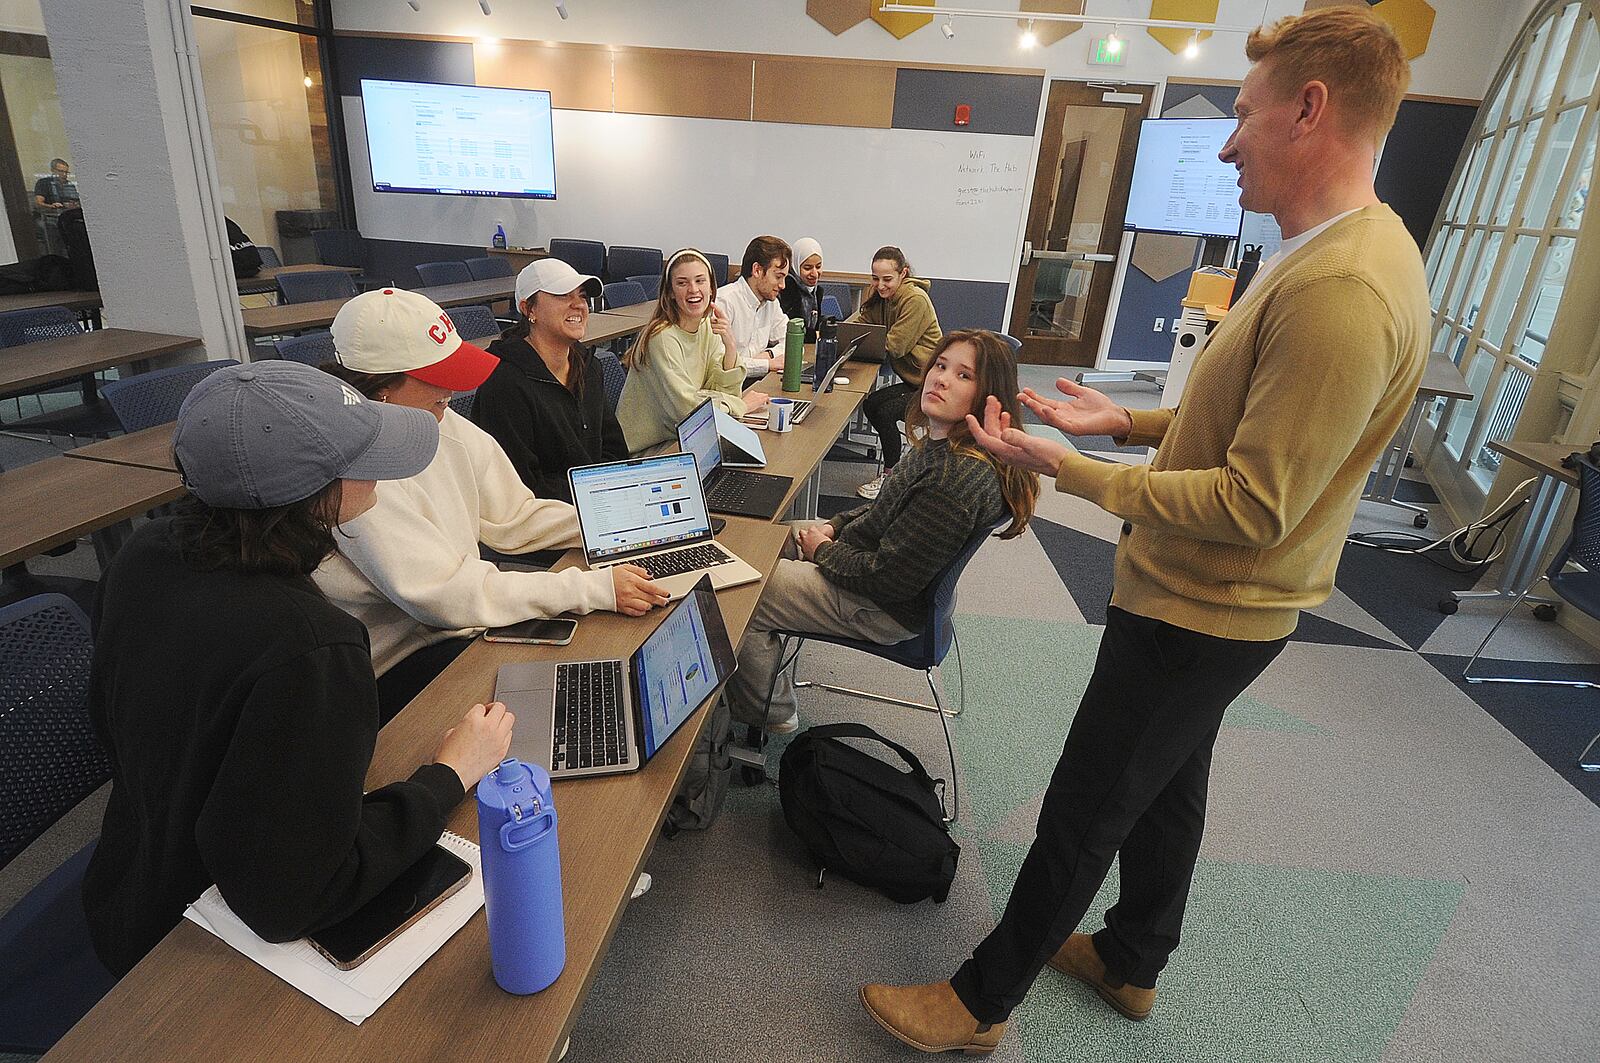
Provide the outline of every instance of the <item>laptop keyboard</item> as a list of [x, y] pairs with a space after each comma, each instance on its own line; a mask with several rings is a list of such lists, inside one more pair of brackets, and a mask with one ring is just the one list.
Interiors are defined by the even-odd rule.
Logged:
[[628, 764], [631, 756], [625, 727], [622, 660], [562, 663], [557, 666], [551, 767], [571, 769]]
[[653, 580], [708, 568], [731, 562], [733, 558], [712, 544], [700, 544], [637, 559], [628, 562], [644, 568]]
[[765, 490], [765, 480], [761, 477], [723, 470], [707, 492], [707, 502], [714, 506], [727, 506], [744, 504], [752, 490]]

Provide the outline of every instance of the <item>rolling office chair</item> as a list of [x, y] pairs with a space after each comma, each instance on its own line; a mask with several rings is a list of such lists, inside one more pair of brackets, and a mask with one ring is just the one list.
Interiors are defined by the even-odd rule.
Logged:
[[[80, 437], [104, 437], [115, 431], [116, 423], [109, 411], [98, 402], [95, 374], [85, 374], [72, 383], [54, 383], [15, 395], [18, 419], [5, 425], [6, 430], [22, 433], [36, 433], [47, 436], [64, 435], [74, 440]], [[58, 338], [75, 336], [84, 331], [76, 313], [64, 307], [50, 306], [0, 313], [0, 348], [8, 348]], [[81, 390], [82, 404], [46, 412], [43, 396], [49, 394], [64, 394], [75, 386]], [[31, 394], [40, 407], [40, 414], [22, 417], [21, 398]]]
[[273, 343], [278, 358], [316, 367], [336, 360], [335, 348], [330, 331], [322, 330], [278, 340]]
[[257, 250], [260, 256], [262, 267], [267, 268], [275, 268], [283, 266], [278, 251], [269, 245], [256, 244]]
[[1006, 343], [1010, 345], [1011, 349], [1014, 354], [1020, 352], [1022, 345], [1022, 340], [1008, 334], [998, 334]]
[[[62, 306], [50, 306], [0, 313], [0, 348], [8, 348], [52, 338], [77, 335], [83, 330], [76, 313]], [[39, 404], [40, 412], [44, 413], [44, 405], [40, 396], [46, 392], [63, 390], [59, 383], [39, 390], [18, 393], [12, 397], [16, 403], [18, 418], [22, 416], [21, 399], [23, 394], [31, 394]], [[87, 401], [90, 392], [86, 391], [85, 396]]]
[[627, 378], [627, 370], [615, 353], [603, 351], [594, 354], [601, 368], [608, 406], [614, 415]]
[[437, 261], [419, 264], [415, 268], [422, 287], [431, 287], [441, 285], [469, 282], [472, 278], [470, 271], [463, 261]]
[[608, 283], [603, 286], [603, 308], [608, 309], [639, 304], [649, 301], [645, 288], [637, 282], [631, 280]]
[[837, 315], [841, 320], [854, 310], [856, 301], [856, 291], [851, 285], [841, 282], [831, 282], [823, 281], [818, 284], [819, 291], [824, 298], [833, 297], [842, 311]]
[[505, 256], [492, 255], [465, 260], [471, 279], [478, 280], [514, 276], [516, 272], [511, 263]]
[[235, 359], [219, 359], [158, 369], [114, 381], [105, 385], [102, 392], [124, 432], [132, 432], [176, 421], [182, 403], [194, 386], [210, 374], [227, 366], [239, 365]]
[[357, 286], [362, 290], [391, 286], [390, 280], [370, 275], [370, 251], [364, 237], [356, 230], [338, 229], [314, 230], [311, 235], [319, 262], [329, 265], [360, 268], [362, 272], [357, 279]]
[[358, 292], [357, 284], [349, 274], [335, 270], [280, 274], [277, 279], [280, 292], [285, 303], [305, 303], [325, 300], [353, 298]]
[[661, 274], [663, 268], [664, 258], [661, 249], [621, 245], [613, 245], [608, 250], [606, 256], [606, 277], [614, 281], [634, 275]]
[[830, 316], [842, 321], [846, 317], [837, 298], [832, 295], [824, 295], [821, 301], [820, 313], [825, 317]]
[[449, 407], [460, 416], [469, 420], [473, 420], [472, 411], [477, 389], [473, 389], [469, 391], [455, 393], [448, 403]]
[[[981, 546], [1003, 525], [998, 524], [974, 534], [934, 582], [930, 616], [922, 631], [909, 641], [887, 646], [837, 635], [801, 632], [782, 632], [781, 669], [795, 669], [806, 640], [828, 643], [867, 653], [887, 661], [924, 672], [934, 700], [932, 705], [815, 681], [793, 681], [796, 689], [815, 687], [858, 698], [936, 713], [940, 717], [951, 765], [950, 786], [953, 811], [945, 817], [948, 824], [957, 821], [960, 812], [958, 774], [947, 718], [964, 712], [964, 672], [956, 709], [946, 709], [933, 674], [954, 646], [959, 673], [961, 657], [954, 625], [957, 588], [962, 572]], [[761, 750], [766, 740], [763, 728], [750, 728], [753, 749], [731, 748], [747, 781], [760, 781], [766, 772]], [[777, 680], [777, 672], [767, 696], [767, 709]], [[788, 648], [791, 640], [795, 643], [791, 654]]]
[[451, 308], [447, 312], [458, 333], [463, 339], [483, 346], [499, 336], [503, 328], [489, 307], [481, 305], [469, 305]]
[[711, 265], [714, 279], [718, 287], [729, 283], [729, 278], [731, 263], [729, 256], [718, 254], [708, 254], [704, 255]]
[[626, 277], [627, 281], [638, 284], [645, 292], [647, 301], [653, 301], [658, 297], [661, 285], [661, 277], [659, 273], [652, 275], [637, 275]]
[[548, 249], [551, 256], [567, 263], [580, 273], [599, 277], [603, 274], [606, 260], [606, 246], [598, 241], [571, 239], [550, 239]]
[[[1573, 460], [1579, 479], [1579, 496], [1572, 532], [1543, 575], [1530, 583], [1491, 628], [1463, 669], [1462, 677], [1471, 684], [1498, 683], [1594, 688], [1600, 688], [1600, 682], [1548, 679], [1509, 675], [1472, 675], [1472, 669], [1500, 626], [1524, 601], [1541, 579], [1565, 602], [1591, 618], [1600, 619], [1600, 467], [1586, 455], [1575, 455]], [[1600, 733], [1580, 753], [1579, 765], [1584, 771], [1600, 772]], [[1569, 563], [1577, 565], [1577, 571], [1566, 571]]]
[[[0, 867], [7, 863], [110, 777], [110, 761], [93, 732], [87, 712], [89, 674], [93, 645], [88, 618], [73, 602], [60, 594], [42, 594], [0, 609]], [[112, 987], [116, 980], [101, 965], [93, 952], [81, 898], [81, 881], [94, 847], [93, 841], [63, 863], [0, 919], [0, 1051], [44, 1053]]]

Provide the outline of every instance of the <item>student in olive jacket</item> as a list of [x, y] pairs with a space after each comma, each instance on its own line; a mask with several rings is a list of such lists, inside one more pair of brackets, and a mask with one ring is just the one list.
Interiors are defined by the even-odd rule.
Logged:
[[581, 344], [589, 314], [587, 298], [600, 294], [599, 279], [578, 274], [571, 266], [554, 258], [528, 264], [519, 275], [515, 290], [520, 321], [487, 348], [501, 363], [477, 391], [472, 420], [499, 443], [526, 486], [541, 498], [572, 501], [566, 475], [569, 468], [624, 458], [629, 453], [624, 435], [606, 399], [601, 366]]

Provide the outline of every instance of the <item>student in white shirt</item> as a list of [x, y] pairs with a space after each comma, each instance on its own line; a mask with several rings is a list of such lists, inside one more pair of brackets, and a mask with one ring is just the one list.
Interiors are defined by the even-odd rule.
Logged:
[[336, 552], [323, 561], [312, 577], [329, 600], [361, 621], [368, 629], [383, 721], [400, 710], [485, 628], [571, 612], [610, 610], [640, 616], [668, 597], [638, 566], [555, 572], [503, 571], [479, 556], [479, 542], [510, 555], [579, 545], [576, 511], [566, 502], [535, 498], [494, 438], [448, 408], [451, 392], [471, 390], [488, 378], [499, 359], [461, 340], [445, 312], [419, 293], [386, 288], [357, 296], [343, 307], [331, 326], [338, 361], [322, 367], [371, 399], [424, 409], [439, 419], [439, 447], [433, 462], [415, 477], [383, 483], [372, 510], [342, 524]]
[[783, 352], [788, 318], [777, 301], [785, 286], [792, 252], [788, 244], [778, 237], [766, 235], [754, 238], [745, 249], [739, 280], [718, 289], [715, 302], [728, 318], [738, 357], [749, 375], [759, 376], [783, 368]]

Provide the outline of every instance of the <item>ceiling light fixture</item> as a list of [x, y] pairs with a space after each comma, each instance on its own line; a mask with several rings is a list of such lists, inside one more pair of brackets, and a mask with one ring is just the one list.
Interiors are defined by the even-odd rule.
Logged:
[[935, 7], [924, 0], [909, 3], [902, 0], [886, 0], [876, 9], [884, 13], [916, 15], [925, 18], [934, 16], [1007, 19], [1019, 23], [1036, 21], [1072, 23], [1074, 31], [1079, 25], [1114, 26], [1119, 37], [1121, 26], [1182, 30], [1247, 35], [1260, 27], [1255, 25], [1225, 24], [1183, 19], [1139, 18], [1126, 15], [1101, 15], [1065, 12], [1009, 10], [948, 5], [942, 0]]
[[1038, 40], [1033, 28], [1034, 24], [1034, 20], [1029, 18], [1027, 26], [1019, 41], [1020, 47], [1025, 50], [1031, 50], [1037, 46]]
[[1123, 48], [1124, 43], [1120, 33], [1120, 26], [1114, 26], [1113, 31], [1107, 36], [1106, 50], [1109, 55], [1115, 56], [1120, 54]]
[[491, 16], [492, 12], [489, 0], [478, 0], [480, 8], [486, 16]]
[[1184, 49], [1183, 54], [1186, 59], [1192, 60], [1198, 57], [1200, 52], [1200, 47], [1198, 31], [1195, 31], [1190, 40]]
[[563, 0], [556, 0], [555, 4], [555, 8], [560, 18], [564, 21], [569, 18], [569, 12]]
[[421, 8], [420, 0], [407, 0], [408, 6], [415, 12], [420, 12]]
[[946, 39], [952, 39], [956, 36], [952, 20], [947, 18], [941, 29], [943, 34]]
[[305, 88], [309, 89], [313, 87], [314, 85], [313, 79], [308, 75], [303, 78], [303, 84]]

